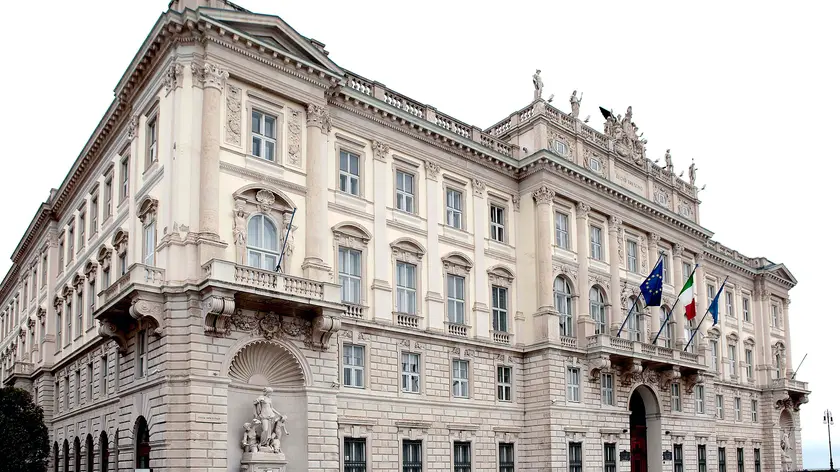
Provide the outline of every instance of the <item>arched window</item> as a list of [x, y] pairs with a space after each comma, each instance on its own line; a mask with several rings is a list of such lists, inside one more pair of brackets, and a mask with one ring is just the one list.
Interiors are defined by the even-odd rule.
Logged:
[[86, 468], [87, 472], [94, 472], [94, 443], [92, 435], [88, 434], [86, 441], [85, 447], [86, 457]]
[[780, 352], [777, 352], [774, 357], [774, 379], [782, 379], [782, 356]]
[[70, 468], [70, 453], [69, 442], [65, 439], [63, 443], [62, 454], [63, 452], [63, 472], [69, 472]]
[[560, 334], [564, 336], [574, 336], [574, 326], [572, 312], [572, 293], [570, 285], [565, 278], [558, 276], [554, 282], [554, 299], [555, 307], [560, 315]]
[[58, 443], [54, 441], [53, 452], [53, 471], [55, 472], [59, 472], [59, 450]]
[[628, 336], [629, 340], [641, 342], [642, 338], [643, 325], [641, 312], [642, 306], [635, 297], [628, 297], [626, 309], [629, 314], [632, 306], [632, 312], [627, 320]]
[[135, 435], [135, 458], [136, 468], [145, 469], [149, 469], [149, 459], [150, 453], [149, 434], [147, 422], [143, 416], [140, 416], [137, 421]]
[[673, 348], [675, 343], [674, 336], [674, 323], [672, 317], [667, 317], [670, 310], [667, 306], [663, 305], [660, 310], [660, 326], [664, 326], [659, 338], [662, 340], [662, 346], [669, 348]]
[[100, 472], [108, 472], [109, 466], [109, 447], [107, 433], [104, 431], [102, 431], [99, 438], [100, 465]]
[[74, 441], [74, 462], [75, 468], [73, 469], [77, 472], [81, 472], [81, 445], [80, 441], [77, 436]]
[[277, 226], [267, 216], [260, 214], [256, 214], [250, 218], [248, 223], [247, 246], [247, 255], [248, 265], [254, 267], [266, 270], [275, 270], [279, 259], [280, 253], [279, 240]]
[[589, 296], [590, 302], [590, 316], [595, 322], [596, 325], [595, 334], [607, 334], [606, 319], [606, 309], [604, 292], [599, 286], [593, 286], [590, 290]]

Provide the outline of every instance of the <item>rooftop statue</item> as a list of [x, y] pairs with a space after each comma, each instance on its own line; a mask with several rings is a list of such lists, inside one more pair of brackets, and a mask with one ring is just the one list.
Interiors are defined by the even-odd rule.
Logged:
[[538, 100], [541, 98], [544, 85], [541, 77], [540, 76], [541, 71], [538, 68], [533, 76], [534, 94], [534, 101]]
[[572, 110], [571, 115], [573, 119], [578, 119], [579, 115], [580, 109], [583, 93], [581, 93], [580, 97], [575, 96], [577, 93], [575, 89], [572, 94], [570, 98], [571, 110]]
[[665, 162], [666, 166], [665, 167], [668, 173], [671, 174], [673, 173], [673, 164], [670, 149], [667, 149], [665, 155]]
[[689, 168], [689, 180], [691, 185], [695, 185], [697, 168], [696, 167], [693, 159], [692, 158], [692, 162]]

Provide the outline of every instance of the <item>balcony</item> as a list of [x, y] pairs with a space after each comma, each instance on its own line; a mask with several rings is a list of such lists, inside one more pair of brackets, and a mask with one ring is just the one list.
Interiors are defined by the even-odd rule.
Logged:
[[9, 386], [21, 388], [26, 384], [30, 382], [30, 377], [34, 368], [34, 364], [29, 362], [25, 362], [17, 360], [12, 365], [6, 372], [6, 376], [3, 380], [3, 384]]
[[[213, 335], [226, 335], [231, 328], [231, 316], [241, 310], [293, 319], [292, 324], [302, 321], [312, 326], [304, 330], [312, 335], [306, 342], [314, 348], [324, 349], [328, 347], [331, 336], [340, 329], [340, 316], [363, 317], [363, 307], [345, 305], [340, 302], [340, 286], [331, 283], [321, 282], [276, 272], [249, 267], [218, 259], [213, 259], [202, 266], [204, 277], [197, 287], [202, 297], [202, 311], [205, 322], [205, 333]], [[241, 320], [233, 320], [235, 327], [250, 326], [250, 322], [244, 314]], [[266, 332], [261, 334], [269, 337], [272, 333]]]
[[769, 385], [763, 389], [771, 392], [773, 396], [774, 406], [778, 409], [792, 408], [795, 411], [799, 411], [802, 404], [808, 403], [809, 400], [808, 396], [810, 392], [807, 382], [786, 378], [780, 379], [772, 379]]
[[126, 336], [142, 322], [147, 320], [157, 334], [163, 333], [163, 306], [164, 299], [162, 291], [165, 281], [165, 270], [142, 264], [133, 264], [128, 269], [126, 273], [97, 295], [97, 308], [93, 316], [100, 322], [99, 334], [104, 338], [114, 340], [121, 352], [125, 351], [127, 343]]
[[629, 385], [635, 382], [659, 383], [661, 389], [669, 389], [669, 384], [677, 379], [682, 378], [693, 388], [694, 384], [702, 380], [701, 373], [707, 369], [703, 357], [698, 354], [605, 335], [595, 335], [586, 338], [586, 349], [588, 353], [593, 376], [598, 375], [600, 371], [612, 369], [616, 371], [622, 384]]

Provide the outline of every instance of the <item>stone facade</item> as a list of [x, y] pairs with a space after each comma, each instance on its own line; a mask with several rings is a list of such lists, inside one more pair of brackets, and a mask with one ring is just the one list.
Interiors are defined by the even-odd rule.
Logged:
[[[286, 470], [465, 470], [507, 470], [558, 471], [585, 470], [642, 470], [635, 461], [644, 459], [652, 472], [692, 469], [705, 449], [707, 471], [724, 459], [727, 471], [801, 469], [799, 406], [807, 401], [808, 385], [792, 378], [788, 292], [797, 282], [783, 264], [745, 256], [716, 242], [700, 222], [694, 164], [687, 182], [675, 175], [669, 154], [663, 169], [648, 158], [629, 107], [624, 116], [608, 114], [602, 134], [576, 118], [582, 96], [572, 95], [572, 115], [542, 100], [539, 72], [534, 76], [535, 101], [484, 131], [341, 68], [329, 58], [323, 44], [299, 35], [278, 17], [255, 15], [222, 0], [172, 0], [118, 85], [114, 102], [64, 182], [40, 208], [13, 255], [13, 266], [0, 287], [2, 380], [33, 392], [50, 428], [54, 470], [240, 470], [244, 424], [253, 420], [253, 400], [266, 387], [273, 388], [274, 408], [287, 417], [288, 435], [280, 435]], [[621, 330], [625, 314], [661, 253], [666, 265], [664, 303], [674, 311], [660, 337], [662, 309], [644, 308]], [[720, 324], [705, 318], [694, 341], [676, 293], [694, 268], [698, 312], [703, 313], [722, 283]], [[630, 404], [644, 405], [646, 433], [635, 433]], [[616, 469], [604, 458], [611, 448]]]

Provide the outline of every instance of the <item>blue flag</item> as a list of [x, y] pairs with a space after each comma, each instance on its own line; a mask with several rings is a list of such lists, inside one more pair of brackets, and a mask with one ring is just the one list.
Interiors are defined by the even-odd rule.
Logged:
[[640, 286], [641, 294], [645, 300], [646, 306], [661, 306], [663, 283], [663, 261], [661, 257], [657, 264], [649, 275]]
[[724, 284], [722, 284], [716, 295], [710, 304], [708, 309], [709, 313], [711, 313], [713, 321], [713, 325], [718, 324], [719, 308], [719, 298]]

